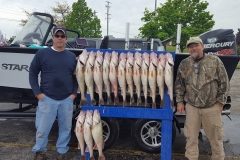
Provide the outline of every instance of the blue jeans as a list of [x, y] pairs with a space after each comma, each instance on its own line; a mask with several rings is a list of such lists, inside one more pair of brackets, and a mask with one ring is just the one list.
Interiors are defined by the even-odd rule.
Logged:
[[36, 123], [35, 123], [37, 131], [36, 134], [36, 143], [32, 150], [33, 152], [46, 151], [47, 149], [48, 137], [51, 129], [56, 118], [57, 117], [58, 124], [59, 130], [59, 136], [57, 141], [56, 146], [58, 153], [62, 154], [66, 153], [69, 149], [68, 144], [70, 140], [71, 134], [72, 121], [73, 111], [73, 100], [70, 96], [67, 98], [63, 100], [54, 100], [46, 96], [45, 96], [40, 100], [39, 100], [37, 109], [36, 114]]

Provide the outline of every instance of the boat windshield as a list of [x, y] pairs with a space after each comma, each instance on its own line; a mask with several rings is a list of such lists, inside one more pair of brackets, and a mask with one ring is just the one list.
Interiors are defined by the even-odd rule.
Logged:
[[52, 22], [51, 23], [51, 18], [43, 15], [32, 15], [31, 17], [19, 33], [14, 40], [11, 45], [14, 46], [20, 46], [22, 45], [27, 47], [32, 44], [41, 45], [42, 45], [43, 38], [44, 38], [47, 33], [49, 27]]

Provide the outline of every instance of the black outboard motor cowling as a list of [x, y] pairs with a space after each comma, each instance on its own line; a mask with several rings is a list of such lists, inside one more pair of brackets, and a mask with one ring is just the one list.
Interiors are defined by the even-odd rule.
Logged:
[[198, 36], [202, 39], [202, 40], [204, 44], [204, 53], [216, 55], [230, 55], [237, 54], [236, 43], [234, 32], [232, 29], [216, 29], [218, 30], [209, 31], [204, 33]]

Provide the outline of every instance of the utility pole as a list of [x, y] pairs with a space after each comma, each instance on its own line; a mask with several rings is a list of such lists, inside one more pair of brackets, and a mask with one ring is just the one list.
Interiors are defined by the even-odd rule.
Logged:
[[94, 18], [97, 18], [97, 15], [95, 14], [99, 13], [94, 10]]
[[156, 12], [157, 4], [157, 0], [155, 0], [155, 10]]
[[107, 14], [106, 12], [107, 16], [107, 19], [106, 17], [107, 21], [107, 35], [108, 37], [109, 25], [109, 20], [110, 18], [109, 17], [110, 13], [109, 15], [109, 10], [110, 6], [108, 5], [112, 2], [106, 1], [107, 3], [106, 7], [107, 9]]

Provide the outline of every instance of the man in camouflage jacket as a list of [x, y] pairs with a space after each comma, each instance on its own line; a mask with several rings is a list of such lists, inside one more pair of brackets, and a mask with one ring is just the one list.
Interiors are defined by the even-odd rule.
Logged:
[[[182, 61], [179, 66], [175, 83], [175, 88], [177, 107], [177, 111], [182, 114], [185, 108], [186, 115], [186, 120], [184, 128], [184, 134], [186, 138], [186, 149], [185, 156], [190, 160], [197, 160], [199, 156], [198, 143], [198, 136], [201, 126], [202, 126], [211, 145], [212, 153], [212, 160], [224, 160], [225, 155], [223, 147], [223, 139], [224, 135], [223, 130], [223, 125], [221, 117], [221, 111], [223, 110], [223, 106], [226, 102], [229, 91], [229, 80], [224, 66], [221, 60], [216, 56], [205, 54], [203, 52], [204, 46], [202, 40], [198, 37], [191, 37], [187, 42], [187, 46], [190, 56]], [[185, 102], [187, 104], [184, 106]]]

